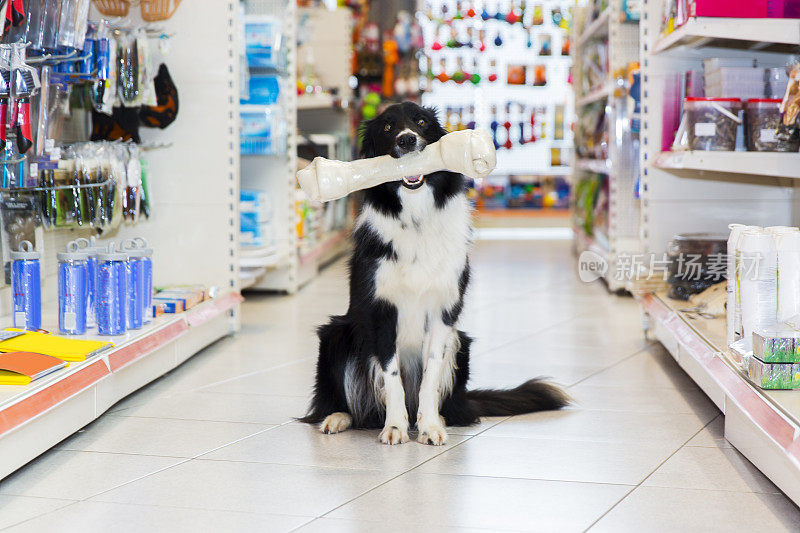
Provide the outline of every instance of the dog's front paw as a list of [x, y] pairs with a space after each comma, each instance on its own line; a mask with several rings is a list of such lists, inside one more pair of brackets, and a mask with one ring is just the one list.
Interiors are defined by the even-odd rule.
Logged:
[[379, 435], [380, 442], [390, 445], [401, 444], [409, 441], [408, 429], [395, 426], [386, 426]]
[[342, 412], [336, 412], [326, 417], [320, 425], [319, 428], [322, 433], [331, 434], [338, 433], [346, 430], [352, 425], [352, 418], [348, 413]]
[[446, 430], [442, 424], [432, 423], [433, 424], [418, 423], [419, 434], [417, 440], [419, 443], [437, 446], [446, 444], [448, 437]]

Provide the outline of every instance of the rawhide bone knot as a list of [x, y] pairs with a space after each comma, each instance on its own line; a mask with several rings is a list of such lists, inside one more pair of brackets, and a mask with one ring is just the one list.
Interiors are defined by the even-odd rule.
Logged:
[[488, 176], [496, 165], [496, 153], [491, 136], [487, 132], [479, 130], [462, 130], [447, 134], [438, 141], [427, 146], [422, 151], [409, 153], [399, 158], [394, 158], [388, 155], [345, 162], [316, 157], [309, 165], [297, 172], [296, 176], [301, 187], [312, 201], [330, 201], [343, 197], [352, 192], [372, 187], [386, 182], [399, 180], [405, 177], [429, 174], [438, 171], [446, 170], [462, 174], [473, 179]]

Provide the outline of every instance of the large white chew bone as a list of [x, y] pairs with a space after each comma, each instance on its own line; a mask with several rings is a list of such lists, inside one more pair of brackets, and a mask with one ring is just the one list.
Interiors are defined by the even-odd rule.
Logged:
[[486, 131], [474, 130], [463, 130], [447, 134], [438, 141], [426, 146], [422, 151], [409, 153], [397, 159], [388, 155], [348, 162], [338, 161], [317, 157], [308, 166], [297, 172], [296, 176], [302, 188], [312, 201], [328, 201], [343, 197], [352, 192], [408, 177], [427, 174], [438, 171], [447, 170], [463, 174], [472, 178], [486, 177], [496, 167], [496, 153], [491, 136]]

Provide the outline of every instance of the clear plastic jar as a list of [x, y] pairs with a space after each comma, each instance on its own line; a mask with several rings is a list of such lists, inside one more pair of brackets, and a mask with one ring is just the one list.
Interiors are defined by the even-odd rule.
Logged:
[[797, 152], [800, 147], [800, 140], [784, 141], [776, 138], [776, 131], [780, 122], [780, 109], [781, 99], [750, 99], [746, 101], [744, 117], [745, 123], [745, 142], [748, 151], [762, 151]]
[[687, 118], [687, 131], [690, 150], [721, 151], [735, 151], [736, 143], [737, 129], [741, 121], [738, 116], [742, 108], [742, 101], [736, 98], [688, 97], [684, 101], [684, 108]]

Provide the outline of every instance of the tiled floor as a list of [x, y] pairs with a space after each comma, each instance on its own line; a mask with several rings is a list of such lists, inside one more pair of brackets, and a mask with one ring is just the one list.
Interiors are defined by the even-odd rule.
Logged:
[[344, 265], [337, 263], [296, 297], [250, 297], [244, 305], [242, 333], [218, 342], [165, 377], [119, 403], [111, 412], [0, 483], [0, 526], [15, 531], [172, 531], [365, 531], [635, 531], [798, 531], [800, 512], [780, 491], [723, 439], [720, 413], [658, 345], [648, 345], [641, 337], [638, 308], [630, 298], [611, 297], [600, 284], [585, 285], [577, 280], [567, 241], [479, 242], [473, 256], [474, 279], [462, 327], [477, 338], [473, 352], [473, 386], [508, 386], [535, 375], [549, 375], [569, 388], [577, 403], [568, 410], [486, 421], [474, 428], [452, 428], [449, 445], [437, 449], [412, 442], [391, 448], [378, 443], [376, 431], [353, 431], [331, 437], [291, 420], [302, 413], [313, 377], [316, 340], [312, 330], [330, 314], [344, 311], [347, 303]]

